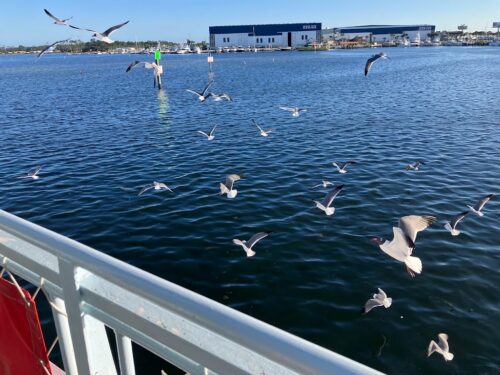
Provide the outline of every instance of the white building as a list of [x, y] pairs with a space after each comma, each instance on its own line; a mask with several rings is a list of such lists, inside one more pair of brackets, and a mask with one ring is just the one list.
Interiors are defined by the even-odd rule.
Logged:
[[435, 32], [435, 25], [422, 24], [420, 25], [370, 25], [362, 26], [344, 27], [329, 29], [324, 29], [322, 33], [322, 40], [327, 41], [337, 39], [344, 39], [348, 40], [356, 38], [362, 38], [368, 41], [381, 43], [386, 42], [393, 41], [396, 37], [400, 37], [404, 36], [412, 42], [418, 39], [424, 40], [428, 38], [429, 33]]
[[237, 47], [237, 46], [248, 47], [292, 47], [303, 46], [310, 43], [317, 42], [321, 42], [321, 23], [296, 23], [294, 24], [278, 24], [256, 25], [222, 26], [213, 26], [209, 27], [209, 34], [210, 48]]

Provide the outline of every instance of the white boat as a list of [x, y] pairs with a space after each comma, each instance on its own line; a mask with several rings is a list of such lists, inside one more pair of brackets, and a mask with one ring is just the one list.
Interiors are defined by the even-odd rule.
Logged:
[[409, 43], [408, 39], [404, 38], [405, 39], [402, 39], [398, 46], [399, 47], [409, 47], [410, 45], [410, 41]]
[[176, 50], [176, 54], [187, 54], [192, 53], [192, 52], [189, 46], [185, 44]]
[[415, 38], [410, 44], [411, 47], [420, 47], [421, 43], [420, 34], [418, 31], [417, 34]]
[[201, 48], [197, 46], [196, 46], [194, 50], [194, 53], [199, 54], [201, 54]]

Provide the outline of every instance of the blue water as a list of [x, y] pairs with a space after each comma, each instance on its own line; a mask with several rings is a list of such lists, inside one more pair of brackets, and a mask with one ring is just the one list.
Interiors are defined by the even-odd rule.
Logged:
[[[308, 53], [252, 53], [215, 55], [215, 91], [231, 93], [235, 101], [199, 103], [186, 89], [202, 89], [207, 79], [206, 56], [164, 56], [164, 91], [154, 90], [152, 72], [141, 68], [125, 74], [125, 67], [138, 56], [46, 56], [36, 62], [33, 56], [0, 56], [0, 183], [1, 208], [74, 239], [379, 370], [393, 374], [500, 373], [500, 252], [500, 201], [498, 196], [485, 206], [483, 218], [471, 215], [458, 225], [463, 234], [453, 238], [443, 227], [443, 220], [462, 211], [488, 193], [500, 194], [500, 101], [500, 48], [387, 49], [391, 59], [377, 62], [367, 78], [363, 74], [364, 62], [375, 51], [367, 50]], [[414, 254], [423, 260], [423, 273], [412, 280], [401, 264], [386, 255], [368, 239], [374, 236], [390, 237], [399, 217], [410, 214], [432, 214], [440, 221], [419, 235]], [[322, 199], [327, 190], [310, 188], [325, 179], [346, 185], [335, 202], [336, 214], [328, 218], [314, 207], [313, 199]], [[454, 360], [446, 364], [439, 354], [426, 358], [427, 344], [441, 332], [447, 333]], [[255, 247], [256, 257], [246, 258], [241, 248], [232, 244], [232, 238], [246, 239], [261, 229], [274, 232]], [[363, 316], [360, 308], [379, 286], [394, 300], [390, 309], [378, 308]], [[230, 172], [241, 174], [236, 200], [218, 196], [218, 186]], [[138, 195], [141, 187], [155, 180], [167, 183], [176, 192]], [[148, 359], [140, 352], [138, 374], [157, 373], [162, 362]], [[36, 165], [43, 165], [39, 181], [23, 181], [15, 178]], [[337, 174], [331, 161], [357, 160], [346, 175]], [[302, 106], [310, 110], [296, 119], [278, 106]], [[405, 165], [420, 158], [427, 162], [419, 172], [405, 172]], [[251, 119], [275, 131], [266, 138], [260, 136]], [[196, 130], [208, 131], [217, 123], [214, 141], [208, 142]]]

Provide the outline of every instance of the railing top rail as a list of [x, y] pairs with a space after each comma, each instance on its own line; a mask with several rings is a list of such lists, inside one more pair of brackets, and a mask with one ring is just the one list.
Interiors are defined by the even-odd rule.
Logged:
[[0, 211], [0, 229], [14, 236], [55, 255], [60, 259], [69, 262], [130, 291], [148, 300], [193, 322], [211, 330], [297, 372], [307, 374], [378, 374], [378, 371], [288, 333], [221, 304], [149, 273], [75, 241], [1, 210]]

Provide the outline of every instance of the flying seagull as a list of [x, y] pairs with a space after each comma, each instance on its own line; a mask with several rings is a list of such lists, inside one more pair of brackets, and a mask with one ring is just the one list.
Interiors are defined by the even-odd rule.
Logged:
[[333, 183], [330, 182], [326, 180], [322, 180], [322, 183], [320, 184], [318, 184], [312, 187], [313, 189], [321, 186], [324, 188], [327, 188], [329, 186], [333, 186]]
[[440, 333], [439, 335], [438, 333], [439, 342], [437, 343], [433, 340], [432, 339], [428, 347], [427, 353], [428, 357], [435, 352], [439, 353], [440, 354], [444, 357], [445, 361], [450, 361], [454, 358], [453, 354], [449, 352], [448, 337], [448, 335], [444, 333]]
[[257, 128], [259, 129], [260, 133], [261, 136], [266, 137], [273, 131], [271, 129], [267, 130], [262, 129], [254, 119], [252, 119], [252, 121]]
[[476, 214], [481, 217], [485, 215], [481, 212], [481, 211], [485, 204], [494, 196], [493, 194], [489, 194], [480, 200], [474, 207], [467, 205], [467, 206], [470, 210]]
[[241, 179], [240, 175], [235, 174], [231, 174], [226, 177], [225, 183], [220, 183], [220, 195], [227, 194], [227, 198], [231, 199], [236, 197], [238, 191], [235, 189], [233, 190], [234, 181], [235, 182]]
[[211, 95], [208, 92], [209, 87], [212, 85], [213, 81], [210, 81], [201, 92], [198, 92], [188, 89], [186, 91], [191, 93], [197, 95], [199, 100], [202, 102], [203, 102]]
[[461, 233], [460, 231], [456, 229], [457, 224], [469, 213], [469, 211], [465, 211], [455, 216], [450, 220], [452, 221], [446, 221], [445, 225], [444, 227], [449, 231], [450, 231], [452, 236], [456, 236], [460, 234]]
[[40, 178], [38, 174], [42, 168], [41, 166], [38, 166], [34, 168], [28, 171], [29, 172], [25, 175], [17, 177], [19, 178], [26, 179], [30, 178], [34, 180], [36, 180]]
[[280, 107], [280, 109], [290, 112], [291, 112], [293, 117], [299, 117], [300, 113], [303, 112], [307, 112], [307, 109], [303, 108], [295, 107]]
[[58, 44], [64, 43], [69, 41], [72, 39], [65, 39], [67, 40], [63, 40], [57, 41], [48, 46], [37, 55], [37, 58], [39, 58], [46, 53], [48, 53], [53, 52]]
[[149, 63], [151, 62], [138, 61], [134, 61], [127, 67], [126, 72], [128, 72], [132, 69], [138, 65], [143, 64], [146, 69], [155, 69], [155, 71], [159, 69], [159, 67], [155, 62]]
[[207, 137], [208, 142], [209, 141], [213, 140], [215, 136], [213, 134], [217, 126], [216, 124], [208, 134], [200, 130], [198, 130], [198, 134], [199, 133]]
[[394, 236], [392, 241], [388, 241], [380, 237], [375, 237], [371, 240], [379, 245], [380, 249], [388, 255], [399, 261], [405, 263], [407, 272], [414, 278], [415, 273], [420, 274], [422, 270], [422, 261], [417, 257], [411, 256], [412, 252], [415, 247], [415, 244], [417, 233], [424, 230], [437, 220], [432, 216], [425, 216], [411, 215], [402, 217], [399, 220], [398, 227], [393, 227]]
[[224, 100], [228, 101], [232, 101], [232, 97], [228, 95], [230, 94], [225, 93], [219, 94], [211, 93], [207, 96], [209, 96], [215, 101], [220, 101]]
[[420, 166], [425, 164], [424, 161], [420, 160], [418, 160], [413, 164], [409, 164], [406, 166], [406, 170], [413, 170], [418, 171], [420, 167]]
[[151, 62], [138, 61], [134, 61], [127, 67], [126, 72], [128, 72], [136, 66], [141, 65], [139, 64], [144, 64], [144, 68], [149, 69], [154, 69], [154, 87], [156, 87], [157, 81], [157, 77], [161, 74], [160, 69], [160, 65], [158, 65], [154, 62], [150, 63]]
[[364, 309], [364, 314], [368, 313], [371, 310], [376, 307], [383, 306], [386, 308], [390, 307], [392, 303], [392, 298], [388, 297], [387, 296], [386, 294], [382, 289], [378, 288], [378, 293], [374, 294], [373, 293], [373, 298], [369, 299], [365, 304]]
[[255, 234], [247, 241], [237, 239], [233, 239], [234, 244], [242, 246], [242, 247], [245, 252], [247, 257], [251, 257], [255, 255], [256, 254], [252, 249], [255, 244], [262, 239], [268, 236], [268, 235], [272, 232], [269, 231], [265, 232], [260, 232], [256, 234]]
[[352, 164], [356, 164], [356, 162], [354, 161], [346, 161], [348, 162], [340, 163], [333, 162], [332, 165], [337, 168], [338, 172], [342, 174], [348, 173], [347, 172], [346, 167]]
[[44, 9], [44, 12], [55, 21], [54, 24], [59, 25], [64, 25], [69, 26], [66, 22], [74, 17], [72, 17], [64, 19], [60, 19], [56, 17], [52, 14], [46, 9]]
[[323, 201], [324, 202], [313, 201], [316, 203], [316, 207], [324, 211], [327, 216], [333, 215], [335, 211], [335, 210], [334, 206], [330, 207], [332, 203], [336, 196], [337, 196], [344, 186], [343, 184], [337, 186], [331, 191], [327, 194]]
[[166, 184], [159, 182], [154, 181], [152, 184], [147, 185], [142, 188], [138, 195], [139, 196], [151, 189], [153, 189], [157, 191], [163, 191], [167, 190], [173, 193], [173, 189], [172, 191]]
[[91, 38], [95, 38], [103, 42], [110, 44], [114, 43], [115, 42], [108, 37], [112, 34], [112, 33], [130, 22], [131, 21], [127, 21], [123, 23], [115, 26], [113, 26], [101, 33], [91, 29], [80, 28], [72, 25], [68, 25], [72, 28], [80, 30], [88, 31], [94, 33]]
[[371, 68], [375, 61], [376, 61], [379, 59], [386, 59], [389, 57], [383, 52], [381, 52], [381, 53], [373, 55], [372, 57], [367, 60], [365, 67], [365, 76], [367, 76]]

